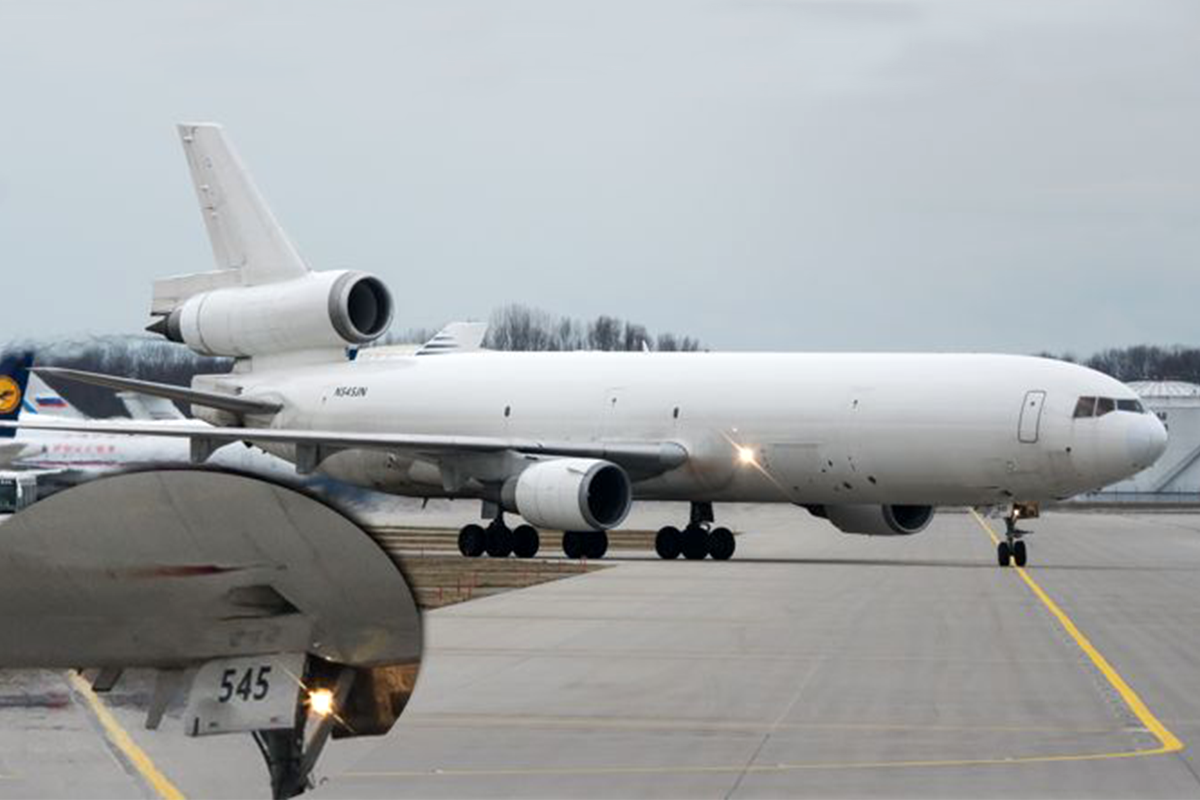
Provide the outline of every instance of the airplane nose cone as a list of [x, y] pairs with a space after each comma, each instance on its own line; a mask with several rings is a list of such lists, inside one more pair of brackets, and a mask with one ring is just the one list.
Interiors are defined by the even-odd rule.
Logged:
[[1129, 445], [1130, 455], [1135, 463], [1142, 468], [1150, 467], [1165, 451], [1168, 441], [1168, 435], [1165, 427], [1159, 419], [1154, 414], [1146, 414], [1130, 432]]

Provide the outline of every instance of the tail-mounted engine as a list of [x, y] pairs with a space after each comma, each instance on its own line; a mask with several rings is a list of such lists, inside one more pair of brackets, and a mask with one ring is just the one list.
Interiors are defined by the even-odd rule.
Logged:
[[205, 355], [243, 357], [364, 344], [374, 340], [386, 331], [392, 318], [393, 304], [390, 292], [378, 278], [365, 273], [350, 271], [315, 272], [287, 281], [256, 286], [231, 286], [193, 294], [148, 328]]
[[393, 315], [393, 299], [383, 282], [371, 275], [348, 270], [311, 272], [276, 219], [218, 124], [187, 123], [177, 126], [216, 263], [216, 270], [155, 280], [150, 314], [158, 318], [147, 329], [186, 344], [197, 353], [240, 358], [339, 348], [369, 343], [386, 332]]

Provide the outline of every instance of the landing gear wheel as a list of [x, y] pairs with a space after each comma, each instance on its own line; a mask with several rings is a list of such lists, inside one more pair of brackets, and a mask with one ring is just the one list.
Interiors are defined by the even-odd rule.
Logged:
[[485, 549], [486, 533], [480, 525], [470, 524], [463, 527], [460, 531], [458, 539], [458, 545], [460, 552], [463, 556], [472, 558], [481, 556]]
[[709, 532], [707, 538], [707, 549], [711, 557], [715, 560], [728, 560], [735, 552], [736, 544], [733, 534], [728, 528], [718, 527]]
[[537, 530], [530, 525], [524, 524], [514, 529], [512, 533], [512, 546], [513, 554], [519, 558], [532, 558], [536, 556], [540, 546], [540, 538]]
[[582, 533], [573, 531], [568, 531], [563, 533], [562, 548], [565, 556], [570, 559], [580, 559], [585, 556], [586, 542]]
[[608, 548], [608, 539], [606, 531], [598, 531], [584, 534], [585, 542], [584, 554], [586, 558], [593, 559], [602, 559]]
[[488, 555], [494, 558], [507, 558], [513, 550], [513, 533], [503, 524], [492, 523], [486, 530], [485, 548]]
[[682, 534], [676, 527], [666, 526], [658, 531], [655, 542], [655, 548], [658, 555], [661, 559], [670, 560], [677, 558], [680, 554], [682, 549]]
[[708, 554], [708, 533], [698, 526], [690, 526], [682, 532], [682, 553], [685, 558], [691, 560], [703, 560]]
[[1027, 562], [1027, 550], [1024, 540], [1016, 540], [1011, 547], [1013, 563], [1018, 567], [1024, 567]]
[[997, 547], [997, 554], [999, 566], [1004, 567], [1008, 567], [1009, 566], [1012, 554], [1010, 546], [1007, 541], [1001, 541]]

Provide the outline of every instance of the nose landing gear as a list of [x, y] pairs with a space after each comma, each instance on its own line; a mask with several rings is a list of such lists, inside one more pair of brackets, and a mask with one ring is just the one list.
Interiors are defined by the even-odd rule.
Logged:
[[1006, 527], [1005, 540], [1000, 542], [997, 547], [998, 566], [1007, 567], [1011, 563], [1018, 567], [1024, 567], [1027, 562], [1027, 547], [1022, 537], [1033, 532], [1017, 528], [1017, 521], [1022, 518], [1036, 518], [1039, 514], [1038, 504], [1026, 503], [1014, 504], [1008, 515], [1004, 517]]

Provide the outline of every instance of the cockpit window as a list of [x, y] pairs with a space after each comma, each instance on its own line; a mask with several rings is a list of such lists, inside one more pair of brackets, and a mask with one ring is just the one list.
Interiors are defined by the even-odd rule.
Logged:
[[1121, 399], [1089, 397], [1079, 397], [1073, 416], [1075, 418], [1086, 418], [1103, 416], [1115, 410], [1137, 413], [1147, 413], [1143, 405], [1138, 399]]
[[1084, 418], [1094, 416], [1094, 413], [1096, 401], [1096, 397], [1080, 397], [1077, 403], [1074, 413], [1074, 418]]

